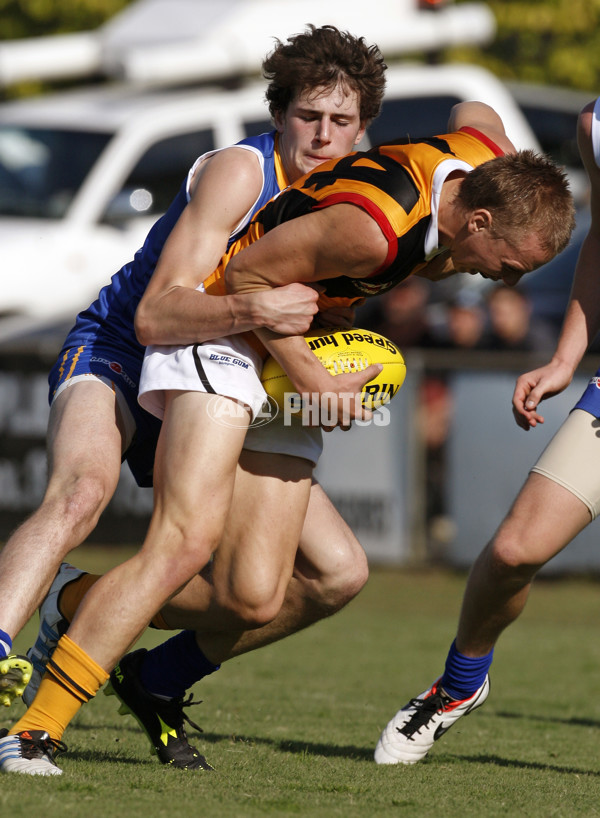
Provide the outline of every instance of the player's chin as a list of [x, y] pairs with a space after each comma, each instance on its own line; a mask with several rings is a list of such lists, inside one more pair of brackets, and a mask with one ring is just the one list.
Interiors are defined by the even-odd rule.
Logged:
[[307, 173], [313, 170], [329, 160], [329, 157], [323, 157], [309, 156], [304, 158], [304, 162], [303, 173]]

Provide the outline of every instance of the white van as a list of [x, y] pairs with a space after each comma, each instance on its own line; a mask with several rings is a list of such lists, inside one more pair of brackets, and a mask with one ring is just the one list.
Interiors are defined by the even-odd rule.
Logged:
[[[68, 321], [91, 302], [110, 276], [137, 251], [153, 221], [166, 209], [194, 159], [207, 150], [224, 146], [271, 128], [262, 81], [234, 90], [139, 90], [128, 86], [92, 88], [0, 105], [0, 268], [3, 274], [0, 295], [0, 341], [40, 325]], [[399, 65], [388, 68], [386, 94], [381, 116], [374, 122], [361, 148], [397, 137], [429, 135], [444, 132], [450, 107], [458, 101], [475, 99], [487, 102], [502, 115], [509, 137], [521, 148], [540, 148], [529, 125], [503, 84], [483, 69], [458, 65]]]

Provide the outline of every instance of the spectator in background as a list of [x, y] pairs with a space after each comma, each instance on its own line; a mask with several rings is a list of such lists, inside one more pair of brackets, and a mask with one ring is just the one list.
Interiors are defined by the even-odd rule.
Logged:
[[430, 284], [427, 280], [416, 277], [412, 277], [386, 293], [373, 305], [368, 301], [357, 313], [356, 324], [381, 334], [396, 343], [402, 349], [430, 347], [432, 342], [429, 310]]
[[452, 299], [447, 308], [446, 325], [445, 330], [446, 336], [440, 338], [439, 346], [464, 349], [479, 349], [487, 347], [487, 316], [484, 301], [479, 291], [474, 288], [467, 287], [459, 290]]
[[[478, 289], [471, 286], [449, 286], [441, 300], [432, 300], [433, 293], [428, 280], [412, 277], [381, 297], [374, 308], [369, 304], [361, 308], [357, 315], [357, 325], [377, 332], [392, 340], [405, 352], [411, 349], [479, 349], [484, 343], [487, 326], [487, 317], [484, 300]], [[436, 561], [442, 559], [449, 542], [454, 536], [453, 524], [447, 513], [445, 492], [446, 446], [453, 414], [452, 394], [445, 371], [432, 368], [426, 364], [425, 371], [421, 374], [417, 397], [418, 404], [417, 421], [418, 438], [422, 447], [426, 486], [426, 546], [428, 557]]]
[[490, 323], [489, 348], [493, 350], [518, 350], [528, 352], [536, 352], [551, 353], [556, 345], [557, 337], [550, 323], [539, 317], [533, 315], [531, 302], [527, 293], [520, 289], [502, 285], [492, 288], [486, 297]]
[[[363, 307], [357, 317], [357, 325], [376, 331], [394, 341], [402, 350], [419, 349], [458, 350], [456, 361], [459, 366], [461, 351], [514, 351], [550, 353], [556, 344], [556, 334], [551, 324], [544, 319], [534, 315], [530, 298], [523, 289], [494, 284], [487, 292], [469, 283], [449, 288], [440, 301], [436, 299], [428, 281], [413, 277], [381, 297], [374, 308]], [[426, 486], [426, 546], [428, 558], [435, 562], [443, 561], [446, 549], [455, 535], [454, 524], [448, 513], [445, 494], [446, 480], [447, 443], [451, 428], [453, 413], [452, 387], [446, 370], [438, 368], [434, 360], [427, 357], [418, 388], [417, 429], [423, 452]]]
[[425, 500], [426, 549], [428, 559], [438, 563], [444, 560], [446, 551], [455, 534], [455, 526], [447, 511], [446, 492], [446, 478], [447, 444], [453, 416], [453, 406], [452, 391], [444, 375], [431, 372], [424, 375], [419, 385], [418, 398], [417, 428], [423, 451], [426, 483]]
[[[453, 523], [448, 513], [446, 501], [446, 477], [447, 443], [450, 432], [453, 414], [452, 388], [446, 371], [428, 367], [423, 374], [419, 392], [419, 423], [420, 437], [424, 447], [426, 474], [426, 531], [427, 551], [430, 559], [437, 562], [444, 559], [445, 552], [455, 533]], [[432, 347], [470, 352], [487, 347], [487, 315], [484, 301], [479, 289], [467, 285], [456, 290], [445, 303], [430, 304], [428, 313]]]

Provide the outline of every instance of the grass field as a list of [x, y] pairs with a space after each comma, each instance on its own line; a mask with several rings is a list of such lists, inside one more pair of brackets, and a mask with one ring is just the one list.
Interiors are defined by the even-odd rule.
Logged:
[[[427, 686], [441, 670], [454, 629], [465, 577], [445, 574], [375, 571], [363, 592], [344, 612], [293, 638], [231, 662], [195, 688], [196, 697], [205, 700], [191, 715], [206, 731], [192, 739], [217, 769], [214, 773], [176, 771], [162, 767], [148, 751], [146, 740], [132, 719], [118, 716], [115, 700], [102, 695], [81, 710], [64, 737], [70, 750], [58, 760], [65, 775], [49, 779], [9, 776], [0, 778], [0, 815], [15, 818], [105, 818], [171, 818], [175, 816], [320, 816], [324, 818], [370, 816], [512, 816], [536, 818], [600, 815], [600, 641], [596, 633], [600, 612], [600, 585], [586, 580], [538, 581], [523, 617], [500, 640], [492, 675], [492, 694], [483, 708], [461, 722], [436, 745], [426, 761], [411, 767], [378, 767], [371, 758], [380, 731], [396, 709]], [[104, 569], [123, 553], [83, 547], [74, 562], [91, 570]], [[24, 651], [36, 633], [38, 623], [32, 621], [15, 646]], [[21, 702], [0, 714], [0, 726], [6, 726], [24, 710]], [[141, 644], [155, 645], [162, 636], [150, 631]]]

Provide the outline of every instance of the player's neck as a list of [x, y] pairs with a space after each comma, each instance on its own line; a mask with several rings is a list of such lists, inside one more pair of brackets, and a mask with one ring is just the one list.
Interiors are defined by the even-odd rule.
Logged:
[[451, 247], [454, 239], [464, 220], [462, 217], [462, 210], [459, 208], [457, 198], [461, 183], [465, 175], [462, 171], [457, 171], [449, 176], [443, 184], [441, 192], [438, 213], [438, 246]]

